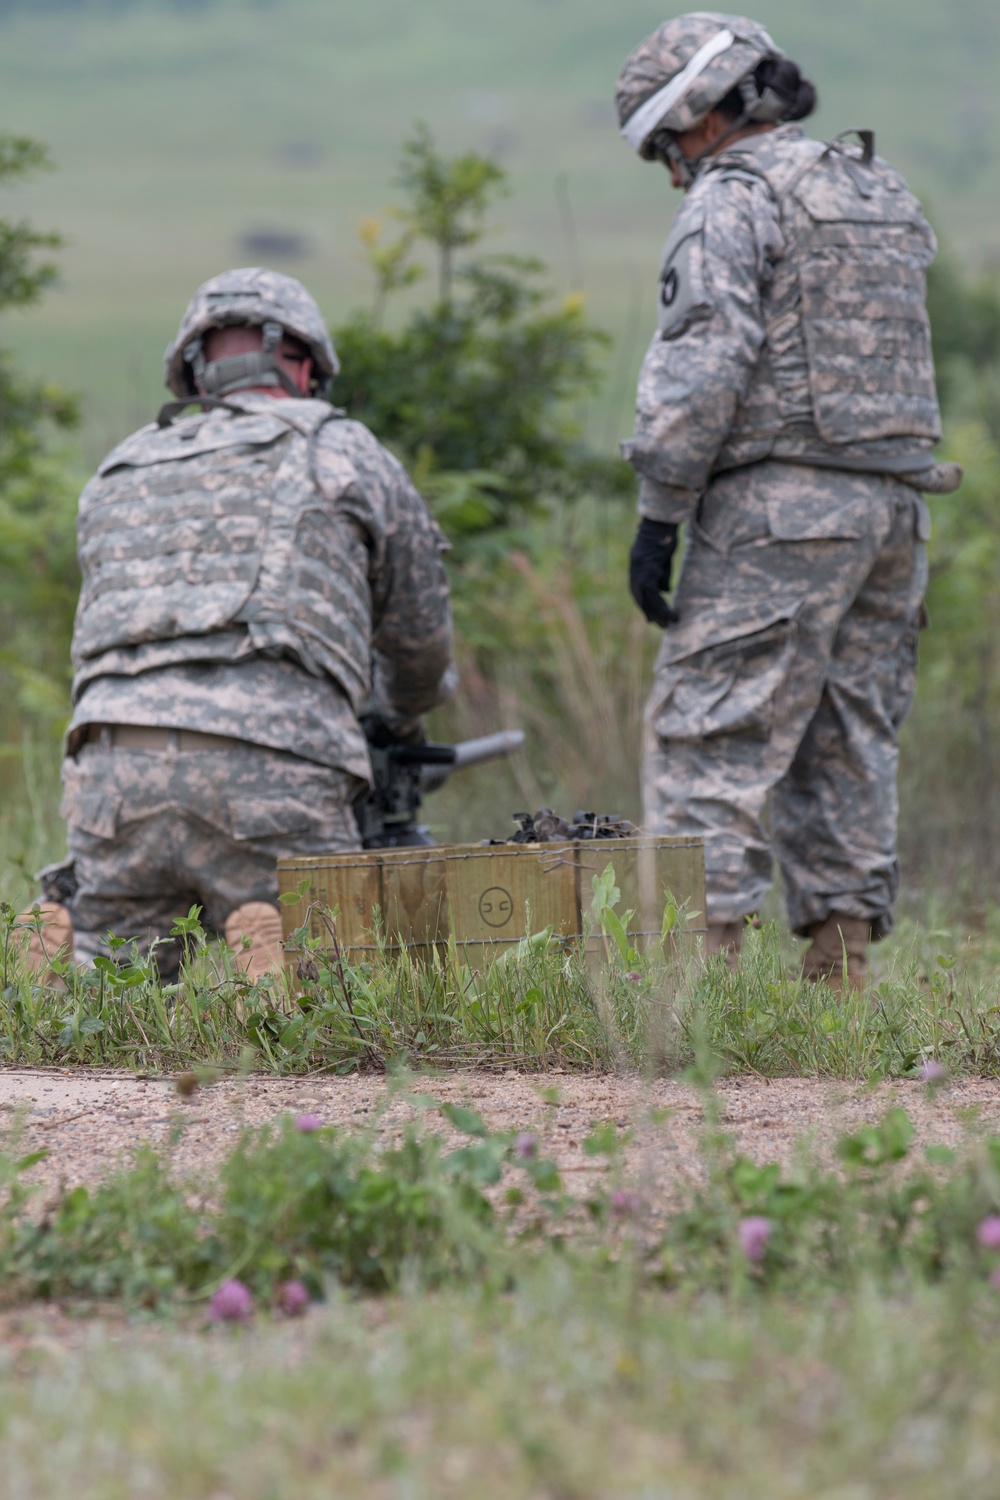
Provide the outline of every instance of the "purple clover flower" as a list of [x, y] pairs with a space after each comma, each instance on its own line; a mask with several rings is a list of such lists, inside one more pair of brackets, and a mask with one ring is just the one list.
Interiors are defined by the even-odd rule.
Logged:
[[537, 1156], [538, 1148], [537, 1138], [533, 1134], [522, 1132], [516, 1136], [514, 1143], [514, 1154], [517, 1159], [523, 1161], [533, 1159]]
[[324, 1127], [324, 1120], [319, 1116], [312, 1113], [301, 1113], [295, 1117], [295, 1128], [302, 1133], [311, 1133]]
[[280, 1311], [289, 1317], [301, 1316], [309, 1306], [310, 1298], [307, 1288], [300, 1280], [291, 1280], [280, 1285], [277, 1291], [277, 1303]]
[[936, 1060], [929, 1060], [923, 1063], [919, 1071], [919, 1079], [930, 1087], [940, 1086], [948, 1080], [948, 1072], [944, 1065]]
[[764, 1259], [772, 1229], [771, 1221], [765, 1217], [754, 1215], [741, 1219], [737, 1231], [740, 1247], [747, 1260], [754, 1264], [758, 1264]]
[[234, 1278], [223, 1283], [214, 1293], [209, 1303], [209, 1315], [212, 1321], [245, 1323], [253, 1316], [253, 1296], [248, 1286], [241, 1280]]
[[640, 1212], [643, 1206], [643, 1201], [641, 1197], [635, 1190], [627, 1188], [617, 1188], [610, 1194], [610, 1209], [612, 1218], [623, 1220], [636, 1217]]
[[981, 1247], [988, 1250], [1000, 1250], [1000, 1215], [995, 1214], [986, 1217], [978, 1226], [976, 1236]]

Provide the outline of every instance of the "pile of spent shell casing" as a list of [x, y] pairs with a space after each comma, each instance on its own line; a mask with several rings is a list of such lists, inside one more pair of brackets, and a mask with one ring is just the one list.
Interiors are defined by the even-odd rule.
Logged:
[[627, 838], [640, 831], [629, 820], [613, 814], [597, 814], [584, 810], [575, 811], [572, 821], [567, 821], [548, 808], [542, 808], [534, 813], [520, 812], [513, 815], [519, 829], [504, 842], [510, 844], [527, 844], [564, 841]]

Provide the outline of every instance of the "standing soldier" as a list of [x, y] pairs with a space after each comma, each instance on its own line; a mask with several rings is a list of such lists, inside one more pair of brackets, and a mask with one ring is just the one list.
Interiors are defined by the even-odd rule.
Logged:
[[77, 960], [102, 952], [108, 931], [153, 948], [162, 974], [172, 976], [180, 962], [179, 943], [165, 941], [175, 920], [197, 903], [208, 928], [224, 933], [255, 976], [280, 963], [276, 858], [359, 848], [352, 803], [370, 780], [370, 761], [358, 715], [367, 708], [396, 739], [420, 734], [420, 715], [449, 696], [454, 686], [444, 538], [399, 463], [357, 422], [345, 419], [325, 398], [339, 365], [318, 307], [299, 281], [255, 267], [223, 273], [199, 288], [166, 355], [166, 383], [178, 399], [108, 455], [81, 496], [78, 531], [82, 586], [73, 640], [74, 706], [63, 779], [70, 859], [47, 873], [47, 894], [65, 902], [45, 908], [50, 949], [74, 933]]
[[[640, 524], [631, 555], [631, 592], [648, 619], [665, 629], [647, 719], [644, 795], [649, 830], [705, 838], [710, 949], [735, 962], [746, 918], [759, 909], [771, 882], [773, 841], [795, 933], [812, 938], [803, 970], [810, 979], [846, 974], [855, 986], [864, 983], [869, 944], [889, 932], [897, 890], [897, 732], [912, 700], [926, 577], [927, 507], [919, 492], [956, 489], [961, 471], [934, 463], [940, 425], [925, 299], [925, 272], [937, 248], [919, 204], [862, 130], [858, 143], [812, 141], [795, 123], [815, 109], [816, 93], [758, 23], [742, 17], [698, 11], [665, 23], [633, 52], [618, 78], [617, 107], [624, 137], [645, 160], [662, 162], [685, 195], [665, 249], [659, 284], [659, 325], [641, 369], [635, 435], [622, 449], [639, 476]], [[673, 608], [664, 600], [680, 522], [687, 526], [687, 553]], [[771, 835], [762, 819], [771, 793]]]

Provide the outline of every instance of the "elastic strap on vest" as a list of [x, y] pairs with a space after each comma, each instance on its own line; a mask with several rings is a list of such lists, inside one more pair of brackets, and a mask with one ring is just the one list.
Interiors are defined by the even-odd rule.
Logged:
[[828, 145], [828, 149], [840, 151], [840, 143], [852, 136], [857, 136], [862, 145], [861, 166], [870, 166], [875, 154], [875, 134], [873, 130], [862, 128], [848, 128], [837, 135]]
[[157, 428], [166, 429], [183, 412], [192, 406], [200, 406], [204, 411], [220, 408], [230, 411], [238, 415], [243, 414], [239, 408], [224, 400], [213, 396], [201, 395], [184, 398], [166, 403], [160, 408], [157, 418]]

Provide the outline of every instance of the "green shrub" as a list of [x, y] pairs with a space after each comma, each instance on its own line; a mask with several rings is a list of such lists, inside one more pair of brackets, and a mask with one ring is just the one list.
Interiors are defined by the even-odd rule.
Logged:
[[[69, 667], [68, 648], [79, 581], [75, 552], [75, 491], [64, 459], [51, 453], [51, 433], [73, 427], [77, 420], [76, 402], [53, 385], [28, 381], [18, 374], [8, 354], [0, 349], [0, 744], [20, 739], [24, 723], [60, 728], [68, 708]], [[57, 277], [50, 260], [37, 261], [38, 253], [59, 246], [59, 235], [37, 232], [29, 223], [0, 218], [0, 309], [33, 305]], [[44, 147], [29, 138], [0, 133], [0, 184], [14, 183], [51, 165]]]
[[[471, 152], [446, 160], [424, 126], [403, 147], [399, 179], [406, 195], [405, 206], [392, 212], [402, 229], [394, 243], [382, 244], [380, 225], [366, 220], [361, 233], [376, 280], [374, 304], [332, 331], [343, 365], [331, 398], [398, 451], [464, 558], [468, 539], [520, 521], [547, 500], [573, 500], [586, 489], [617, 490], [628, 483], [628, 471], [621, 462], [601, 460], [586, 448], [569, 414], [570, 404], [595, 388], [599, 376], [594, 355], [608, 340], [587, 325], [579, 296], [555, 305], [537, 280], [544, 267], [537, 261], [506, 255], [469, 255], [485, 234], [483, 222], [492, 198], [505, 189], [506, 173], [490, 159]], [[438, 257], [434, 292], [428, 304], [416, 306], [397, 329], [383, 325], [391, 296], [423, 279], [426, 270], [412, 256], [421, 242], [430, 244]]]
[[[315, 1301], [336, 1285], [376, 1294], [409, 1282], [428, 1288], [476, 1279], [498, 1287], [521, 1275], [552, 1239], [582, 1265], [596, 1270], [621, 1261], [631, 1242], [637, 1274], [650, 1286], [737, 1294], [854, 1287], [867, 1282], [891, 1292], [945, 1280], [961, 1287], [1000, 1283], [1000, 1137], [990, 1137], [963, 1152], [935, 1145], [915, 1154], [913, 1125], [904, 1109], [892, 1108], [879, 1123], [840, 1138], [836, 1171], [803, 1154], [791, 1170], [736, 1154], [718, 1126], [720, 1107], [709, 1094], [702, 1157], [705, 1186], [688, 1183], [660, 1229], [647, 1219], [648, 1196], [623, 1180], [625, 1137], [603, 1125], [582, 1143], [587, 1154], [612, 1158], [612, 1184], [591, 1195], [587, 1221], [531, 1135], [489, 1131], [475, 1112], [449, 1104], [439, 1108], [466, 1143], [446, 1151], [438, 1134], [409, 1125], [400, 1145], [380, 1152], [373, 1133], [346, 1135], [307, 1115], [244, 1133], [208, 1192], [173, 1176], [165, 1161], [145, 1146], [133, 1167], [115, 1172], [93, 1192], [76, 1186], [33, 1218], [22, 1174], [45, 1153], [19, 1157], [14, 1148], [0, 1154], [0, 1271], [8, 1300], [37, 1297], [124, 1302], [132, 1307], [218, 1309], [218, 1296], [237, 1287], [238, 1302], [220, 1315], [242, 1320], [254, 1306], [279, 1308], [290, 1284]], [[425, 1111], [439, 1106], [425, 1095], [410, 1100]], [[505, 1186], [506, 1213], [493, 1206]]]
[[[468, 1139], [467, 1145], [446, 1152], [438, 1135], [409, 1126], [399, 1148], [378, 1152], [371, 1137], [340, 1133], [308, 1115], [245, 1132], [222, 1166], [217, 1189], [205, 1203], [150, 1147], [141, 1147], [135, 1166], [114, 1172], [92, 1192], [81, 1186], [65, 1191], [37, 1220], [26, 1213], [29, 1198], [22, 1173], [46, 1154], [0, 1153], [0, 1269], [8, 1297], [40, 1296], [95, 1300], [122, 1299], [131, 1306], [204, 1305], [217, 1289], [237, 1278], [268, 1306], [290, 1280], [300, 1281], [315, 1298], [335, 1283], [374, 1293], [390, 1290], [405, 1276], [427, 1286], [480, 1274], [499, 1259], [494, 1207], [484, 1191], [514, 1171], [548, 1192], [559, 1190], [559, 1178], [550, 1161], [517, 1156], [515, 1133], [489, 1133], [475, 1113], [446, 1104], [441, 1111]], [[421, 1096], [415, 1102], [426, 1109], [436, 1102]]]

